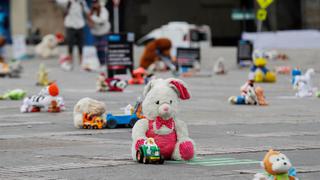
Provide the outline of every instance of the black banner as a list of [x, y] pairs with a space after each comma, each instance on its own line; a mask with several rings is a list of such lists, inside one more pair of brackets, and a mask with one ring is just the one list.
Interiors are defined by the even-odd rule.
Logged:
[[133, 62], [133, 51], [134, 33], [121, 33], [119, 34], [108, 34], [107, 37], [106, 60], [107, 63], [108, 77], [112, 77], [117, 74], [125, 74], [129, 71], [132, 72], [134, 63]]

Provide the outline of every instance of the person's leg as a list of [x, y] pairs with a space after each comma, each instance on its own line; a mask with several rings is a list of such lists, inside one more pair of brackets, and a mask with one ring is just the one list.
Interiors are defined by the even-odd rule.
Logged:
[[105, 50], [106, 46], [106, 41], [104, 40], [104, 36], [95, 36], [95, 46], [97, 51], [97, 55], [99, 60], [100, 66], [102, 66], [106, 65], [106, 54]]
[[75, 39], [74, 34], [75, 36], [74, 31], [74, 29], [70, 28], [66, 28], [67, 41], [68, 49], [68, 55], [71, 59], [72, 62], [73, 57], [72, 59], [73, 53], [73, 48]]
[[81, 66], [82, 62], [83, 49], [84, 37], [84, 28], [80, 28], [82, 29], [77, 29], [77, 42], [79, 57], [79, 63]]

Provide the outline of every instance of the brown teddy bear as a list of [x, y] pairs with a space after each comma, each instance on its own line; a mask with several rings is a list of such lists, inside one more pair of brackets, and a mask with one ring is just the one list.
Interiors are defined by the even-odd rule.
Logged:
[[148, 69], [149, 66], [162, 58], [159, 57], [159, 53], [160, 54], [164, 56], [171, 57], [170, 52], [170, 50], [172, 46], [172, 44], [170, 40], [166, 38], [158, 38], [160, 39], [156, 39], [148, 43], [145, 48], [142, 56], [140, 60], [140, 67], [143, 67], [144, 69]]

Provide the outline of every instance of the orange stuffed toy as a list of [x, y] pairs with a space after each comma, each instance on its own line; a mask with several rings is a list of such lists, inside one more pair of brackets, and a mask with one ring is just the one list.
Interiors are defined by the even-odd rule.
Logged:
[[254, 178], [254, 180], [297, 180], [295, 169], [293, 168], [291, 163], [287, 156], [283, 154], [278, 151], [274, 151], [273, 149], [270, 149], [268, 153], [265, 156], [262, 162], [261, 161], [261, 166], [265, 169], [266, 173], [257, 173]]
[[144, 51], [144, 52], [140, 60], [140, 67], [142, 67], [145, 69], [147, 69], [150, 65], [159, 60], [160, 60], [159, 53], [164, 56], [171, 57], [170, 52], [170, 50], [172, 46], [172, 44], [170, 40], [166, 38], [159, 38], [148, 43], [145, 48]]

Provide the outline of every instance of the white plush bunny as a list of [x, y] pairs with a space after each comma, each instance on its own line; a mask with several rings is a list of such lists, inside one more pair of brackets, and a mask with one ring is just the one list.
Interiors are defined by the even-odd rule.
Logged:
[[195, 145], [192, 139], [189, 138], [187, 126], [183, 121], [177, 119], [176, 115], [180, 99], [184, 100], [191, 98], [184, 82], [180, 80], [171, 78], [172, 79], [156, 79], [149, 82], [143, 91], [144, 99], [142, 103], [142, 111], [145, 118], [138, 121], [133, 128], [132, 133], [132, 137], [133, 141], [132, 146], [132, 156], [135, 161], [136, 159], [136, 152], [138, 149], [144, 142], [148, 138], [154, 138], [156, 143], [160, 148], [160, 153], [165, 159], [182, 160], [189, 160], [194, 158], [195, 154]]
[[41, 42], [40, 43], [36, 45], [35, 49], [35, 53], [43, 58], [49, 58], [47, 57], [57, 56], [58, 54], [58, 47], [57, 49], [58, 42], [54, 34], [49, 34], [43, 37]]

